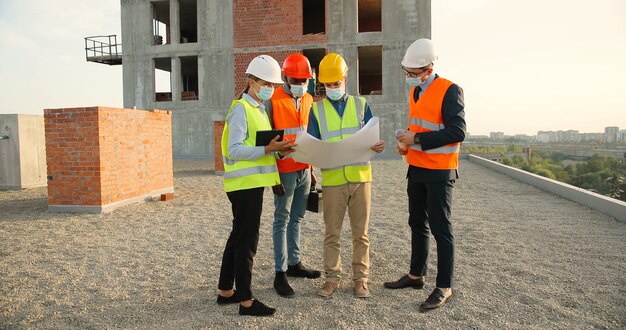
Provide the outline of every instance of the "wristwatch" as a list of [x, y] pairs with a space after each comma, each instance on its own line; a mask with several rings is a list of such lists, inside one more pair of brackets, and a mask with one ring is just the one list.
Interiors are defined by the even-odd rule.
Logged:
[[420, 139], [420, 135], [416, 133], [414, 136], [414, 140], [413, 138], [415, 144], [419, 144], [421, 143]]

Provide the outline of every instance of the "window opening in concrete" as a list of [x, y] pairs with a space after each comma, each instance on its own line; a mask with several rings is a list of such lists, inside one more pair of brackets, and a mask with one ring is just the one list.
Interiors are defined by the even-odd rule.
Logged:
[[303, 49], [302, 54], [308, 58], [314, 73], [314, 78], [309, 80], [308, 93], [312, 95], [324, 95], [325, 91], [324, 85], [317, 82], [317, 76], [319, 65], [322, 59], [326, 54], [326, 49], [322, 48], [317, 49]]
[[169, 0], [164, 0], [160, 1], [152, 1], [152, 11], [153, 15], [152, 19], [153, 31], [153, 45], [170, 44], [170, 5]]
[[188, 56], [186, 57], [180, 57], [181, 63], [182, 85], [181, 98], [182, 101], [194, 100], [198, 100], [198, 56]]
[[154, 58], [154, 75], [155, 97], [155, 101], [159, 102], [164, 101], [172, 101], [171, 62], [171, 58]]
[[197, 24], [197, 0], [180, 0], [179, 10], [180, 14], [180, 43], [193, 43], [197, 42], [197, 30], [198, 32]]
[[326, 25], [325, 8], [325, 0], [303, 0], [303, 35], [312, 34], [324, 34]]
[[381, 0], [358, 0], [358, 32], [381, 32]]
[[359, 95], [382, 95], [382, 46], [365, 46], [363, 47], [358, 47], [358, 67]]

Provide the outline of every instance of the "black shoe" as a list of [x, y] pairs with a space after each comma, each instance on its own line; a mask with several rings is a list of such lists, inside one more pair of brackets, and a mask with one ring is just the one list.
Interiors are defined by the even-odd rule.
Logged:
[[443, 291], [439, 288], [435, 288], [433, 292], [429, 296], [420, 306], [420, 311], [425, 311], [437, 308], [442, 306], [448, 301], [452, 298], [452, 293], [446, 297]]
[[295, 294], [294, 290], [292, 289], [287, 280], [287, 277], [285, 272], [276, 272], [275, 278], [274, 281], [274, 287], [276, 291], [280, 296], [285, 297], [293, 297]]
[[302, 263], [303, 262], [298, 262], [297, 264], [292, 266], [288, 266], [287, 272], [287, 276], [294, 277], [302, 277], [306, 278], [313, 279], [321, 277], [321, 272], [319, 271], [306, 268]]
[[225, 297], [218, 294], [218, 296], [216, 302], [218, 305], [222, 305], [238, 303], [240, 302], [238, 298], [237, 297], [235, 289], [233, 295], [229, 297]]
[[269, 316], [273, 315], [276, 311], [276, 309], [267, 306], [257, 300], [253, 300], [251, 307], [245, 307], [241, 305], [239, 307], [239, 315], [262, 316]]
[[424, 286], [424, 281], [422, 277], [421, 277], [417, 279], [412, 279], [407, 275], [403, 275], [399, 280], [390, 282], [386, 282], [384, 283], [384, 287], [391, 289], [397, 289], [411, 287], [415, 289], [422, 289]]

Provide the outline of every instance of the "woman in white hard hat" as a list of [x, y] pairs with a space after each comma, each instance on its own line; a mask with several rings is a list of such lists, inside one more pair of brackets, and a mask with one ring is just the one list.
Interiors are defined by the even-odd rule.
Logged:
[[[239, 303], [239, 315], [265, 316], [273, 315], [276, 310], [254, 299], [250, 289], [253, 261], [257, 248], [264, 187], [274, 186], [280, 183], [275, 156], [283, 157], [292, 151], [289, 139], [278, 143], [278, 135], [266, 146], [256, 146], [257, 131], [271, 129], [270, 122], [261, 102], [271, 99], [275, 85], [284, 83], [281, 79], [281, 68], [273, 57], [266, 55], [259, 55], [252, 60], [246, 69], [247, 86], [237, 99], [232, 102], [230, 110], [227, 116], [221, 141], [221, 145], [224, 164], [224, 188], [231, 203], [233, 215], [233, 227], [224, 250], [218, 287], [219, 291], [217, 301], [219, 305]], [[236, 282], [236, 290], [232, 290]]]

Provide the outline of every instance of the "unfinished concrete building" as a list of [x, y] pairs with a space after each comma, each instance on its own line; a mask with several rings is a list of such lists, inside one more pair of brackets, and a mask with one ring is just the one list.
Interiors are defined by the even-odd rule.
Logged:
[[[365, 96], [375, 115], [381, 117], [381, 136], [388, 144], [387, 152], [392, 152], [394, 129], [406, 126], [407, 102], [404, 78], [400, 63], [405, 50], [417, 38], [430, 37], [431, 27], [430, 0], [294, 0], [290, 1], [218, 0], [121, 0], [122, 33], [120, 45], [116, 37], [86, 38], [87, 59], [111, 65], [123, 64], [124, 108], [173, 110], [173, 154], [179, 158], [210, 158], [214, 155], [213, 122], [224, 120], [234, 95], [243, 89], [245, 81], [243, 74], [248, 63], [254, 56], [265, 53], [274, 57], [281, 63], [289, 53], [300, 52], [309, 58], [315, 70], [326, 52], [336, 52], [343, 55], [349, 67], [348, 93]], [[312, 83], [309, 91], [319, 98], [323, 96], [323, 86]]]

